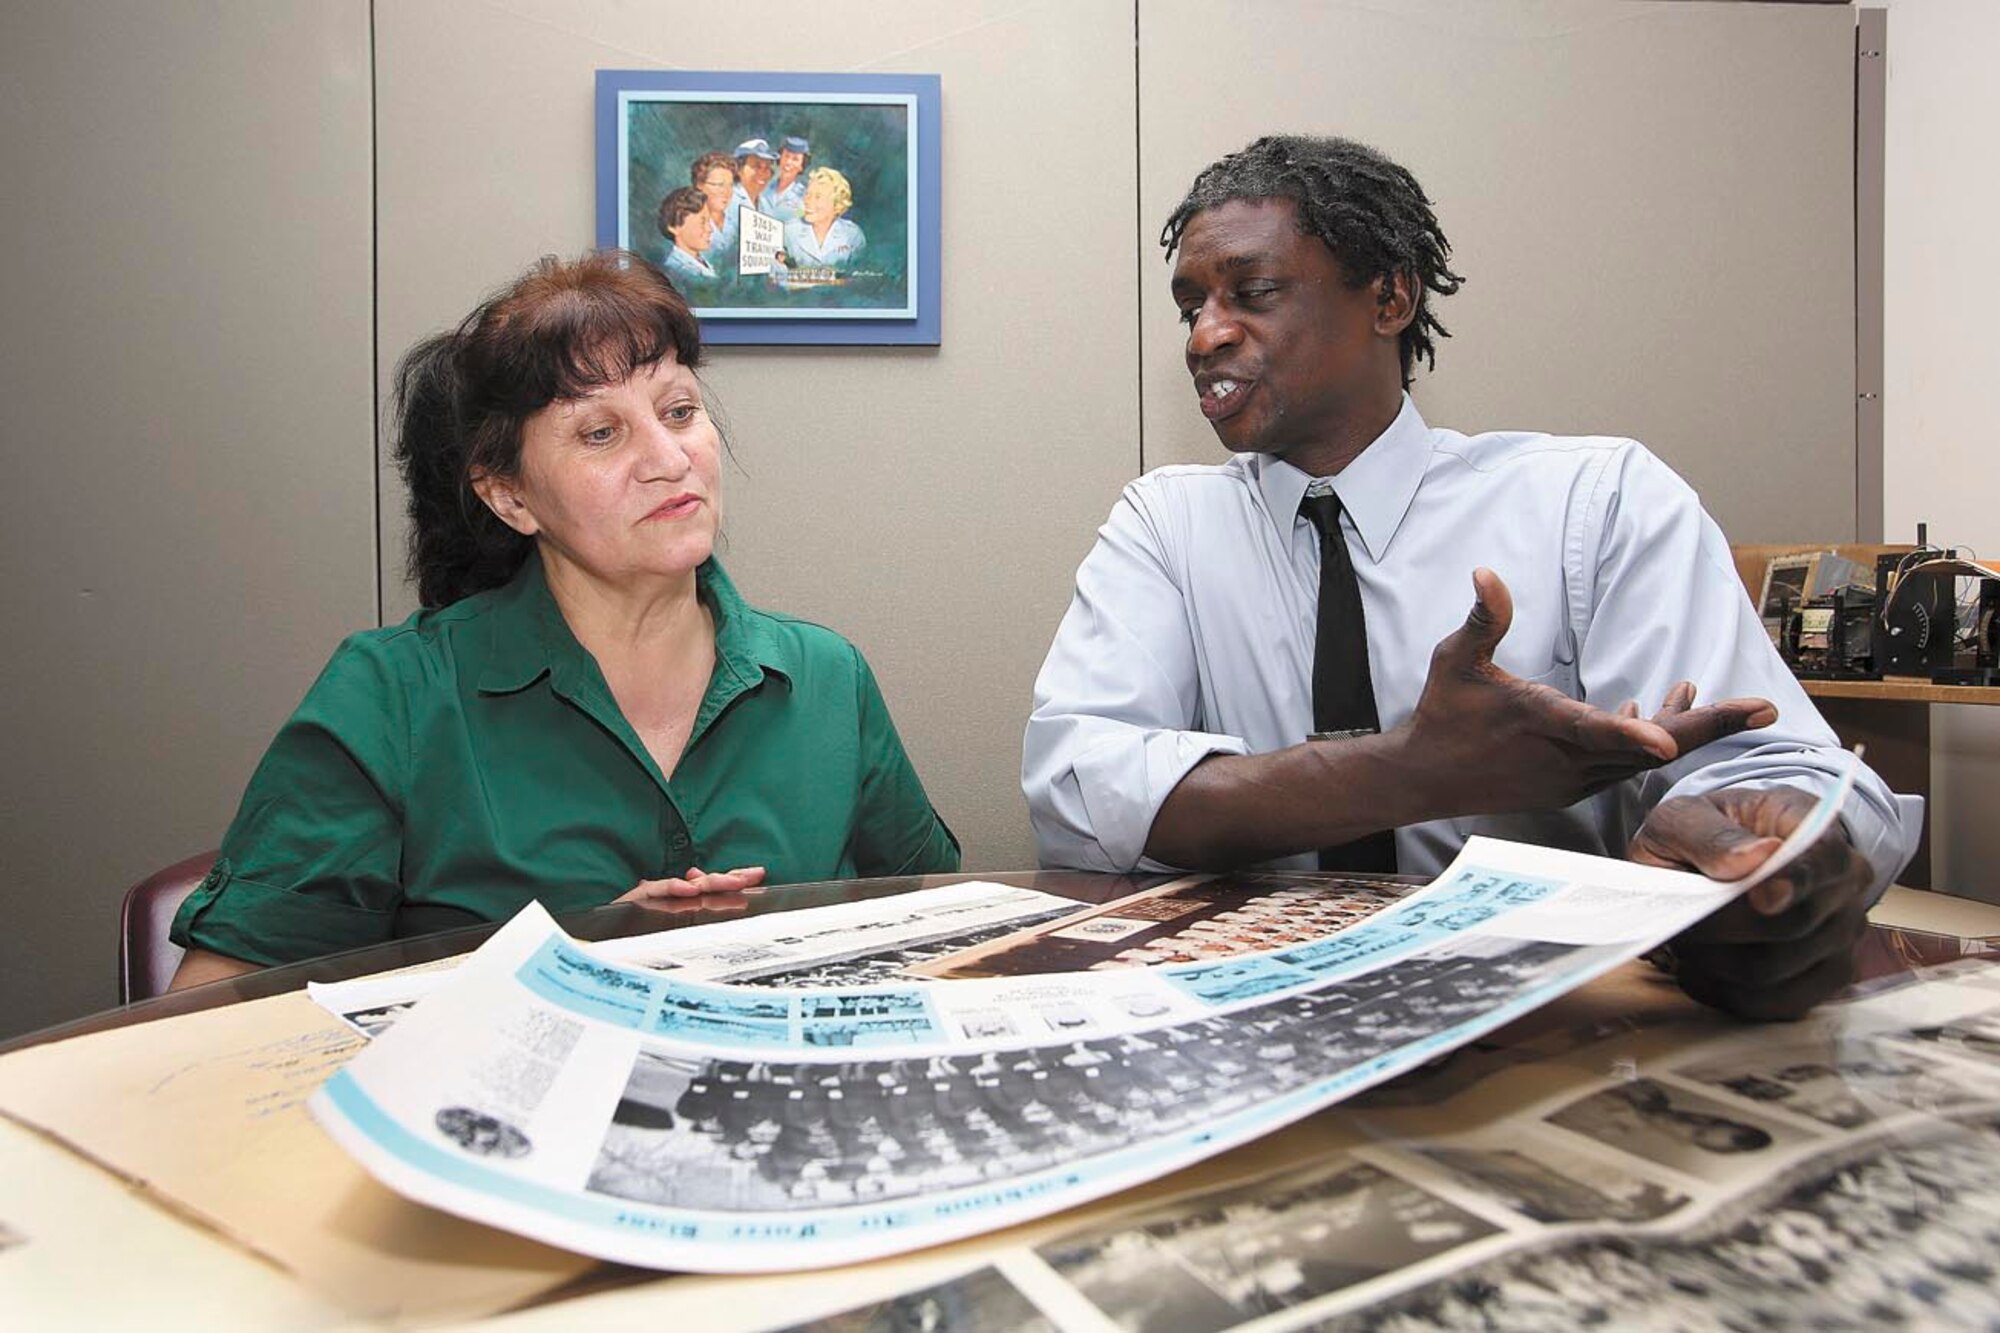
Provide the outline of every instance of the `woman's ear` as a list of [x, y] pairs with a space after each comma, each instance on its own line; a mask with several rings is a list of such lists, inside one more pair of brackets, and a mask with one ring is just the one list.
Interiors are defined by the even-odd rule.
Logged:
[[481, 468], [474, 468], [469, 479], [474, 491], [491, 512], [509, 527], [524, 536], [534, 536], [539, 530], [539, 525], [521, 492], [517, 480], [504, 477]]

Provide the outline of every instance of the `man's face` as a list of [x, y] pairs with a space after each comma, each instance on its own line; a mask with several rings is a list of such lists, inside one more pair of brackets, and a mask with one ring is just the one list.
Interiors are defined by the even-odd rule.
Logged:
[[[1276, 198], [1228, 202], [1194, 215], [1183, 232], [1172, 279], [1172, 295], [1187, 329], [1186, 358], [1202, 411], [1228, 449], [1281, 455], [1308, 471], [1334, 471], [1352, 455], [1338, 451], [1361, 428], [1368, 432], [1357, 448], [1386, 426], [1382, 405], [1400, 401], [1401, 381], [1398, 336], [1410, 317], [1405, 300], [1379, 306], [1373, 286], [1353, 290], [1332, 251], [1319, 239], [1299, 231], [1294, 201]], [[1335, 454], [1339, 460], [1327, 468], [1313, 466]]]
[[739, 173], [744, 190], [754, 198], [761, 193], [763, 188], [771, 179], [773, 172], [773, 165], [771, 161], [755, 155], [749, 155], [739, 159]]

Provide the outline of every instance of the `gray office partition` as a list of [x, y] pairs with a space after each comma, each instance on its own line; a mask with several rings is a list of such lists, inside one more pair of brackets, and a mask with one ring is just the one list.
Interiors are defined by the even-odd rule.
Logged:
[[[827, 23], [825, 5], [793, 0], [758, 7], [756, 19], [690, 22], [679, 8], [555, 0], [482, 8], [425, 0], [379, 10], [381, 365], [420, 336], [459, 318], [483, 292], [544, 252], [574, 253], [593, 243], [592, 75], [597, 68], [923, 72], [942, 75], [942, 346], [923, 348], [714, 348], [707, 379], [722, 408], [735, 465], [725, 469], [725, 563], [752, 601], [823, 622], [853, 638], [870, 660], [932, 798], [960, 836], [971, 868], [1023, 868], [1033, 857], [1018, 787], [1019, 741], [1032, 680], [1095, 527], [1137, 465], [1136, 328], [1133, 313], [1132, 10], [1121, 3], [1031, 7], [893, 0]], [[412, 605], [398, 577], [402, 526], [387, 522], [382, 550], [391, 619]], [[384, 473], [384, 513], [400, 509], [400, 482]]]
[[9, 483], [0, 493], [0, 542], [10, 646], [0, 657], [0, 860], [7, 928], [0, 936], [0, 1036], [113, 1003], [117, 905], [126, 884], [216, 843], [258, 755], [344, 633], [375, 621], [370, 324], [369, 7], [365, 0], [230, 0], [172, 7], [139, 0], [10, 6], [0, 25], [0, 78], [7, 131], [0, 139], [0, 394]]
[[0, 26], [0, 76], [9, 111], [0, 220], [9, 305], [0, 336], [8, 453], [17, 471], [0, 528], [17, 649], [0, 666], [8, 698], [0, 835], [12, 929], [0, 950], [0, 1032], [21, 1030], [110, 1002], [117, 895], [135, 877], [217, 840], [260, 750], [344, 631], [407, 614], [400, 493], [373, 412], [398, 355], [543, 253], [576, 253], [594, 242], [592, 75], [599, 68], [924, 72], [943, 76], [943, 343], [937, 348], [716, 348], [707, 377], [729, 429], [725, 560], [753, 600], [837, 627], [869, 654], [923, 776], [977, 869], [1025, 866], [1033, 856], [1014, 776], [1031, 681], [1099, 521], [1141, 467], [1220, 455], [1191, 402], [1155, 236], [1198, 166], [1272, 128], [1352, 133], [1404, 159], [1431, 186], [1469, 284], [1442, 311], [1454, 334], [1418, 399], [1444, 425], [1628, 432], [1680, 466], [1739, 540], [1847, 537], [1854, 522], [1853, 13], [1843, 7], [1567, 0], [1337, 4], [1146, 0], [1031, 6], [961, 0], [836, 4], [773, 0], [752, 17], [615, 1], [223, 0], [202, 7], [80, 0], [10, 10]]
[[[1159, 225], [1202, 165], [1270, 130], [1342, 134], [1374, 144], [1412, 169], [1432, 195], [1466, 286], [1438, 308], [1453, 337], [1440, 345], [1436, 374], [1420, 376], [1416, 398], [1430, 421], [1464, 430], [1527, 429], [1636, 436], [1686, 475], [1735, 541], [1850, 540], [1855, 526], [1853, 182], [1854, 14], [1843, 6], [1690, 4], [1661, 0], [1372, 0], [1368, 4], [1272, 5], [1243, 0], [1141, 0], [1140, 31], [1140, 188], [1152, 256]], [[1218, 458], [1219, 450], [1194, 407], [1163, 264], [1149, 256], [1141, 286], [1146, 464]]]

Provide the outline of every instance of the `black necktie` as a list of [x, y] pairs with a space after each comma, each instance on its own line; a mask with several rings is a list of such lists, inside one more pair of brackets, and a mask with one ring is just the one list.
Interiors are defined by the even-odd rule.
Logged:
[[[1359, 587], [1340, 524], [1342, 506], [1339, 497], [1330, 490], [1302, 498], [1301, 511], [1321, 536], [1321, 572], [1312, 684], [1314, 734], [1372, 734], [1380, 730], [1368, 660], [1365, 618]], [[1320, 869], [1331, 871], [1395, 872], [1396, 858], [1393, 832], [1386, 830], [1319, 851]]]

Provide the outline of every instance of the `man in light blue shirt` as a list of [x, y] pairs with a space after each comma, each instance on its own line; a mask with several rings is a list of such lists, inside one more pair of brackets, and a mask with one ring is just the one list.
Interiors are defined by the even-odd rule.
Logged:
[[[1234, 458], [1220, 466], [1165, 467], [1129, 485], [1078, 573], [1076, 593], [1037, 682], [1022, 776], [1043, 864], [1104, 869], [1314, 864], [1311, 852], [1392, 828], [1399, 869], [1434, 874], [1474, 832], [1738, 877], [1757, 865], [1844, 769], [1855, 766], [1774, 652], [1740, 586], [1723, 536], [1682, 480], [1634, 441], [1511, 433], [1468, 436], [1427, 426], [1404, 391], [1443, 331], [1429, 304], [1459, 286], [1428, 199], [1408, 171], [1347, 140], [1265, 138], [1203, 171], [1164, 231], [1198, 405]], [[1846, 982], [1867, 907], [1913, 851], [1920, 807], [1863, 769], [1836, 830], [1777, 876], [1675, 941], [1681, 982], [1693, 997], [1754, 1018], [1796, 1015]], [[1310, 740], [1321, 542], [1299, 505], [1317, 479], [1330, 479], [1359, 589], [1379, 733]], [[1722, 702], [1695, 708], [1691, 681]]]

